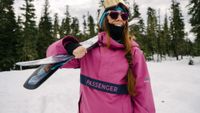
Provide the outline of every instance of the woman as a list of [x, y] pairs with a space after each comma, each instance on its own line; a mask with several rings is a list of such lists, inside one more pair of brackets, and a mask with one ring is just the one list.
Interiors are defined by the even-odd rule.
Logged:
[[120, 0], [106, 0], [103, 2], [104, 10], [99, 21], [99, 28], [98, 41], [95, 47], [88, 51], [82, 46], [78, 42], [75, 38], [71, 36], [67, 36], [51, 45], [47, 51], [47, 56], [51, 56], [61, 54], [71, 54], [75, 56], [75, 59], [65, 65], [64, 67], [69, 68], [80, 68], [81, 72], [80, 81], [81, 81], [80, 88], [79, 113], [155, 113], [153, 98], [151, 88], [149, 76], [144, 56], [137, 43], [130, 39], [128, 33], [128, 9], [124, 1]]

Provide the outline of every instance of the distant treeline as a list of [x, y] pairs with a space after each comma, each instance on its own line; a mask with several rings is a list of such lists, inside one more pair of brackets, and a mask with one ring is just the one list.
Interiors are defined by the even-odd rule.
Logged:
[[[35, 9], [33, 4], [34, 0], [24, 0], [24, 4], [20, 8], [24, 13], [16, 18], [13, 6], [14, 0], [0, 0], [0, 71], [8, 70], [12, 69], [15, 63], [19, 61], [24, 61], [37, 59], [45, 57], [45, 52], [48, 46], [55, 41], [67, 35], [72, 35], [77, 37], [81, 42], [93, 36], [97, 35], [97, 31], [98, 33], [96, 22], [91, 14], [83, 15], [83, 23], [79, 23], [80, 20], [76, 17], [72, 17], [69, 11], [69, 6], [67, 5], [64, 13], [65, 17], [59, 22], [58, 16], [57, 12], [54, 17], [50, 17], [49, 7], [49, 1], [45, 0], [45, 3], [43, 9], [43, 13], [37, 26], [36, 22]], [[174, 0], [172, 0], [170, 10], [170, 15], [165, 14], [164, 20], [161, 20], [160, 16], [160, 12], [158, 9], [157, 11], [151, 7], [148, 8], [146, 13], [147, 15], [146, 23], [142, 17], [139, 11], [139, 6], [135, 3], [130, 6], [130, 20], [134, 18], [140, 18], [139, 24], [135, 25], [130, 28], [130, 35], [135, 36], [137, 41], [140, 45], [141, 49], [144, 51], [145, 55], [148, 60], [154, 60], [154, 56], [156, 53], [161, 61], [163, 57], [169, 56], [176, 57], [178, 61], [179, 57], [177, 56], [186, 56], [184, 55], [196, 56], [200, 55], [200, 1], [195, 0], [191, 0], [187, 7], [188, 12], [191, 16], [190, 22], [192, 26], [191, 32], [195, 33], [196, 38], [194, 42], [193, 42], [188, 38], [188, 34], [184, 30], [185, 25], [183, 16], [180, 7], [180, 3]], [[79, 28], [83, 25], [83, 29]]]

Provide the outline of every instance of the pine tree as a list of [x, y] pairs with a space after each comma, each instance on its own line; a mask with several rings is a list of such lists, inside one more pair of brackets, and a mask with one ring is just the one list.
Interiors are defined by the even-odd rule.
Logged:
[[71, 17], [69, 11], [69, 7], [67, 4], [66, 8], [65, 17], [62, 21], [60, 32], [61, 37], [64, 37], [66, 35], [70, 35], [71, 33]]
[[21, 10], [25, 11], [26, 12], [22, 14], [24, 19], [26, 20], [23, 23], [23, 31], [22, 35], [23, 34], [21, 42], [22, 46], [23, 46], [21, 52], [22, 50], [22, 54], [19, 56], [21, 56], [21, 60], [25, 61], [30, 60], [36, 59], [38, 56], [36, 49], [37, 39], [36, 35], [37, 33], [36, 23], [34, 19], [36, 18], [34, 13], [35, 9], [33, 3], [31, 3], [35, 0], [24, 0], [25, 2], [22, 7]]
[[79, 22], [78, 18], [74, 17], [72, 17], [71, 31], [72, 33], [71, 34], [76, 37], [78, 37], [79, 33], [80, 33], [79, 26]]
[[64, 28], [65, 20], [63, 18], [61, 24], [59, 31], [60, 38], [63, 38], [65, 36], [64, 32]]
[[156, 45], [157, 57], [157, 61], [162, 61], [163, 51], [163, 32], [161, 28], [161, 24], [160, 13], [160, 8], [158, 11], [158, 15], [157, 30]]
[[20, 60], [22, 53], [23, 55], [22, 47], [23, 49], [23, 44], [21, 42], [23, 39], [23, 33], [22, 35], [23, 31], [23, 23], [21, 17], [22, 16], [18, 16], [17, 21], [17, 27], [16, 31], [17, 31], [16, 37], [18, 37], [17, 41], [16, 50], [17, 48], [16, 53], [17, 51], [16, 55], [18, 58], [18, 62]]
[[16, 55], [17, 55], [17, 48], [16, 48], [18, 36], [17, 38], [17, 24], [15, 18], [15, 16], [12, 5], [13, 5], [14, 1], [15, 0], [0, 0], [0, 60], [0, 71], [7, 70], [9, 70], [18, 59]]
[[147, 49], [148, 49], [147, 53], [148, 51], [147, 55], [152, 57], [150, 58], [154, 60], [154, 57], [153, 56], [156, 51], [156, 46], [157, 30], [157, 24], [156, 11], [153, 9], [149, 7], [147, 10], [147, 16], [148, 14], [147, 23]]
[[196, 51], [197, 49], [196, 54], [199, 55], [200, 55], [200, 1], [198, 0], [190, 0], [189, 5], [189, 12], [188, 12], [192, 17], [191, 16], [190, 21], [192, 28], [192, 30], [191, 31], [195, 33], [196, 37], [195, 41]]
[[168, 21], [168, 17], [166, 13], [165, 15], [163, 29], [163, 36], [162, 34], [163, 40], [163, 53], [164, 55], [168, 54], [166, 55], [171, 56], [171, 54], [170, 50], [171, 46], [169, 45], [171, 45], [170, 34]]
[[173, 53], [177, 60], [179, 60], [179, 57], [178, 56], [183, 54], [184, 48], [182, 44], [184, 43], [184, 34], [185, 36], [184, 29], [184, 25], [183, 18], [179, 5], [181, 4], [177, 2], [176, 2], [173, 0], [172, 0], [171, 9], [172, 10], [171, 15], [170, 30], [172, 41], [172, 46], [171, 44], [173, 51]]
[[135, 18], [141, 19], [139, 20], [139, 24], [137, 25], [131, 26], [130, 29], [130, 35], [134, 36], [139, 44], [142, 50], [146, 53], [147, 51], [145, 40], [144, 31], [144, 23], [142, 18], [141, 17], [141, 13], [139, 11], [139, 7], [134, 1], [133, 7], [133, 11], [131, 11], [129, 19], [131, 20]]
[[87, 16], [83, 15], [83, 33], [81, 37], [81, 41], [83, 41], [87, 39], [88, 35], [86, 31], [87, 31], [87, 23], [85, 17]]
[[43, 15], [40, 20], [39, 25], [38, 36], [37, 49], [38, 53], [38, 57], [41, 58], [45, 57], [45, 54], [48, 46], [56, 40], [57, 39], [53, 37], [52, 34], [53, 34], [52, 32], [52, 28], [53, 26], [51, 21], [52, 21], [50, 16], [49, 15], [49, 1], [47, 0], [45, 0], [44, 10]]
[[57, 12], [54, 16], [54, 20], [53, 29], [53, 37], [57, 39], [61, 38], [59, 34], [59, 29], [60, 29], [58, 17], [58, 16]]
[[[195, 50], [194, 52], [195, 47], [194, 49], [194, 43], [187, 37], [186, 36], [185, 43], [185, 47], [186, 47], [184, 55], [191, 56], [193, 57], [195, 54]], [[187, 36], [188, 36], [187, 32], [186, 35]]]
[[95, 25], [94, 20], [92, 16], [92, 14], [91, 16], [88, 12], [88, 17], [87, 21], [88, 25], [87, 23], [89, 36], [88, 38], [90, 38], [96, 35], [95, 30]]
[[85, 17], [87, 16], [83, 15], [83, 34], [86, 34], [87, 26], [87, 25]]

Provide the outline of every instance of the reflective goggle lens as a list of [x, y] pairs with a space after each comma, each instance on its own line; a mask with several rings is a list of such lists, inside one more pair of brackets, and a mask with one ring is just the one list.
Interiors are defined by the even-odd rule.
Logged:
[[117, 19], [120, 14], [121, 18], [125, 21], [128, 20], [129, 14], [125, 12], [111, 11], [107, 13], [109, 14], [109, 16], [113, 19]]

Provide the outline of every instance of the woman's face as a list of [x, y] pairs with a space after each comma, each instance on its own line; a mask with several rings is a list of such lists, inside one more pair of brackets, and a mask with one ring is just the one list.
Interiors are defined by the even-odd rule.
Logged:
[[128, 18], [128, 14], [124, 12], [111, 10], [109, 12], [108, 10], [107, 20], [108, 18], [108, 23], [112, 24], [116, 26], [124, 26]]

